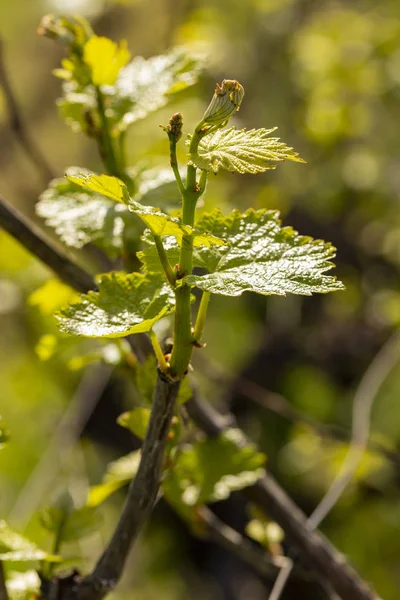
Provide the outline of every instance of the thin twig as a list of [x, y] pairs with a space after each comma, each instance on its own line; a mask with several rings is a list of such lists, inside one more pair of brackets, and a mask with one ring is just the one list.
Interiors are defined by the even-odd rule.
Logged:
[[266, 551], [261, 549], [247, 539], [237, 531], [223, 522], [205, 505], [197, 509], [197, 515], [203, 523], [207, 526], [206, 531], [207, 537], [240, 558], [249, 565], [263, 577], [268, 577], [275, 576], [278, 569], [282, 569], [290, 559], [280, 556], [275, 556], [269, 555]]
[[21, 114], [8, 74], [5, 63], [4, 52], [4, 41], [0, 38], [0, 86], [3, 90], [4, 95], [9, 117], [10, 127], [22, 147], [40, 174], [43, 181], [46, 186], [50, 180], [55, 178], [54, 171], [47, 161], [34, 139], [31, 135]]
[[4, 569], [2, 561], [0, 559], [0, 600], [9, 600], [6, 584]]
[[67, 284], [81, 292], [86, 292], [96, 287], [91, 276], [76, 263], [71, 260], [55, 243], [51, 242], [41, 230], [20, 213], [17, 209], [12, 206], [0, 195], [0, 226], [21, 243], [28, 250], [48, 266]]
[[[244, 490], [245, 495], [263, 510], [281, 526], [290, 542], [300, 551], [304, 560], [313, 571], [318, 579], [326, 580], [337, 594], [344, 600], [379, 600], [378, 596], [347, 562], [345, 557], [335, 549], [329, 541], [319, 532], [312, 530], [307, 523], [307, 518], [286, 494], [269, 473], [252, 486]], [[235, 426], [234, 416], [230, 414], [225, 418], [221, 415], [208, 403], [201, 400], [197, 394], [186, 405], [190, 416], [207, 435], [214, 436], [220, 434], [229, 426]]]
[[92, 573], [85, 578], [80, 585], [77, 594], [78, 600], [99, 600], [107, 593], [115, 587], [120, 578], [130, 549], [140, 530], [150, 513], [157, 498], [161, 476], [165, 449], [180, 382], [172, 382], [159, 373], [153, 401], [150, 420], [145, 439], [142, 446], [140, 464], [137, 473], [130, 486], [124, 508], [111, 540]]
[[[318, 532], [311, 530], [304, 515], [268, 473], [264, 478], [245, 490], [245, 495], [271, 516], [284, 530], [287, 536], [301, 552], [306, 563], [315, 571], [316, 575], [326, 580], [343, 600], [380, 600], [376, 594], [348, 564], [345, 557], [341, 554]], [[110, 544], [113, 552], [105, 552], [93, 574], [84, 579], [86, 591], [78, 600], [99, 600], [104, 596], [109, 580], [114, 585], [119, 576], [132, 540], [131, 533], [135, 536], [142, 523], [138, 522], [135, 513], [133, 523], [128, 508], [134, 499], [138, 499], [141, 486], [147, 483], [145, 475], [153, 482], [154, 473], [149, 470], [150, 463], [141, 460], [140, 479], [136, 477], [131, 487], [123, 515]], [[236, 425], [232, 414], [226, 416], [220, 415], [209, 403], [205, 404], [195, 397], [186, 404], [190, 416], [207, 435], [214, 436], [223, 432], [227, 427]], [[47, 250], [36, 251], [35, 240], [40, 249], [46, 242], [42, 234], [38, 236], [28, 223], [29, 236], [14, 235], [29, 249], [59, 275], [63, 279], [64, 267], [52, 244], [47, 244]], [[164, 411], [167, 398], [171, 399], [177, 394], [176, 384], [159, 379], [160, 399]], [[145, 440], [146, 450], [152, 457], [151, 469], [154, 467], [154, 454], [151, 448], [150, 431], [154, 432], [154, 428], [150, 426]], [[73, 269], [70, 276], [71, 285], [80, 290], [83, 282], [78, 276], [74, 284]], [[149, 501], [147, 506], [139, 505], [141, 517], [145, 518], [151, 510]], [[157, 484], [152, 487], [151, 504], [157, 495], [159, 472], [156, 472]], [[0, 226], [9, 219], [8, 213], [0, 210]], [[129, 526], [126, 531], [119, 525], [126, 520]], [[87, 282], [92, 278], [85, 272]], [[83, 270], [75, 265], [79, 272]], [[121, 549], [117, 548], [121, 540]], [[96, 585], [100, 585], [100, 589], [96, 590]], [[13, 216], [18, 220], [18, 214]], [[111, 578], [107, 577], [110, 571]]]

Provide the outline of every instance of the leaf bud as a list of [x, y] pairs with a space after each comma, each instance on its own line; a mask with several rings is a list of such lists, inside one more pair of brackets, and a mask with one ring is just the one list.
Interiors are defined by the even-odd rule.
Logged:
[[214, 95], [203, 117], [202, 124], [217, 126], [219, 125], [223, 126], [239, 109], [244, 95], [244, 88], [237, 80], [223, 80], [221, 86], [217, 83]]
[[182, 113], [179, 112], [172, 115], [167, 126], [159, 126], [167, 133], [168, 137], [176, 143], [179, 141], [182, 135], [183, 119]]

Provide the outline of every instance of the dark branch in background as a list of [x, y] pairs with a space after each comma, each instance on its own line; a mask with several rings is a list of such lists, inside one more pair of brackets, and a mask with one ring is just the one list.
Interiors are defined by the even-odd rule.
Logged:
[[[144, 520], [149, 515], [157, 493], [165, 441], [176, 395], [179, 386], [159, 377], [150, 424], [143, 447], [139, 472], [131, 486], [124, 511], [110, 544], [93, 572], [83, 580], [73, 592], [73, 597], [79, 596], [79, 600], [99, 600], [115, 585], [122, 571], [123, 565], [132, 542]], [[288, 538], [300, 552], [304, 560], [317, 576], [326, 581], [343, 600], [380, 600], [376, 594], [348, 564], [345, 557], [341, 554], [319, 532], [310, 530], [306, 517], [268, 473], [261, 481], [243, 491], [247, 497], [261, 508], [282, 527]], [[0, 204], [0, 224], [10, 233], [66, 281], [65, 256], [60, 261], [60, 253], [39, 230], [23, 219], [18, 226], [19, 215], [15, 211]], [[230, 426], [236, 426], [233, 414], [226, 417], [219, 414], [209, 403], [205, 403], [194, 397], [187, 405], [189, 414], [198, 426], [209, 436], [216, 436]], [[85, 276], [86, 288], [94, 285], [90, 276], [75, 264], [72, 270], [69, 258], [68, 283], [82, 292], [82, 272]], [[80, 274], [74, 282], [74, 273]], [[152, 436], [157, 440], [154, 444]]]
[[9, 600], [7, 591], [5, 583], [5, 577], [3, 565], [2, 561], [0, 559], [0, 600]]
[[[272, 412], [289, 422], [296, 424], [303, 424], [309, 427], [322, 438], [334, 439], [339, 441], [350, 442], [352, 435], [351, 431], [345, 428], [335, 424], [324, 423], [311, 417], [306, 413], [296, 408], [281, 394], [268, 390], [256, 383], [242, 376], [235, 376], [219, 365], [211, 364], [202, 354], [200, 362], [209, 378], [219, 383], [223, 380], [243, 396], [257, 404], [264, 409]], [[400, 453], [387, 447], [381, 443], [373, 440], [368, 440], [367, 444], [369, 449], [379, 453], [392, 463], [398, 472], [400, 472]]]
[[0, 195], [0, 226], [17, 240], [27, 249], [55, 272], [59, 278], [72, 287], [80, 292], [86, 293], [90, 290], [95, 289], [95, 285], [92, 276], [74, 262], [54, 243], [49, 240], [42, 231], [27, 219], [16, 209], [12, 206]]
[[0, 38], [0, 86], [3, 90], [6, 105], [9, 117], [10, 128], [14, 133], [21, 146], [40, 174], [46, 187], [49, 181], [55, 177], [54, 171], [45, 158], [43, 154], [30, 133], [21, 114], [8, 74], [5, 64], [4, 55], [4, 42]]
[[[296, 581], [309, 579], [316, 580], [309, 572], [304, 571], [297, 566], [293, 567], [291, 559], [279, 555], [275, 556], [268, 554], [266, 550], [258, 546], [242, 535], [237, 531], [224, 523], [206, 506], [202, 506], [197, 511], [197, 515], [206, 526], [206, 537], [239, 558], [257, 572], [261, 577], [270, 579], [277, 576], [279, 570], [283, 570], [288, 565], [294, 569], [293, 576]], [[333, 598], [334, 594], [330, 585], [327, 581], [319, 582], [329, 598]]]
[[197, 511], [197, 516], [206, 527], [206, 531], [204, 535], [209, 539], [215, 542], [243, 560], [244, 562], [248, 564], [263, 577], [267, 577], [276, 576], [278, 570], [284, 567], [288, 559], [281, 556], [272, 556], [246, 538], [237, 531], [221, 521], [207, 506], [202, 506]]
[[[333, 545], [320, 533], [311, 529], [307, 523], [307, 518], [268, 472], [260, 481], [243, 491], [246, 496], [261, 508], [282, 527], [289, 540], [300, 552], [303, 559], [314, 572], [317, 577], [327, 581], [336, 593], [344, 600], [379, 600], [378, 596], [347, 562], [345, 557], [335, 549]], [[224, 426], [222, 417], [210, 404], [202, 401], [196, 393], [186, 405], [190, 416], [207, 435], [214, 436], [221, 433], [229, 426], [235, 426], [234, 416], [230, 415]]]
[[140, 465], [137, 473], [130, 486], [124, 508], [111, 540], [92, 573], [83, 580], [79, 586], [77, 596], [78, 600], [98, 600], [115, 587], [120, 578], [130, 549], [142, 526], [151, 512], [157, 498], [163, 465], [165, 447], [173, 414], [180, 383], [167, 380], [159, 371], [152, 407], [150, 421], [142, 447]]

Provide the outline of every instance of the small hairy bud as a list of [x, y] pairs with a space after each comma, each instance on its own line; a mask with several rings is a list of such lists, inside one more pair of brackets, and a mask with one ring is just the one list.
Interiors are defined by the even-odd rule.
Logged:
[[172, 115], [167, 126], [159, 126], [167, 133], [168, 137], [175, 141], [176, 144], [180, 139], [182, 135], [183, 120], [183, 116], [180, 112]]
[[223, 125], [239, 110], [244, 94], [244, 88], [237, 80], [223, 80], [221, 86], [217, 83], [214, 95], [203, 117], [203, 123], [211, 125]]

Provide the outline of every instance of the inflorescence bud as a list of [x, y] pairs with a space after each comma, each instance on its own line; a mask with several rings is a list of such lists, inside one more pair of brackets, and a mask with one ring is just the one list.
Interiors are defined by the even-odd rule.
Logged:
[[244, 94], [244, 88], [237, 80], [223, 80], [221, 86], [217, 83], [214, 95], [203, 117], [202, 121], [203, 125], [210, 125], [214, 126], [223, 125], [239, 110]]
[[170, 138], [176, 143], [179, 141], [182, 135], [183, 117], [182, 113], [179, 112], [172, 115], [167, 126], [161, 126], [166, 132]]

